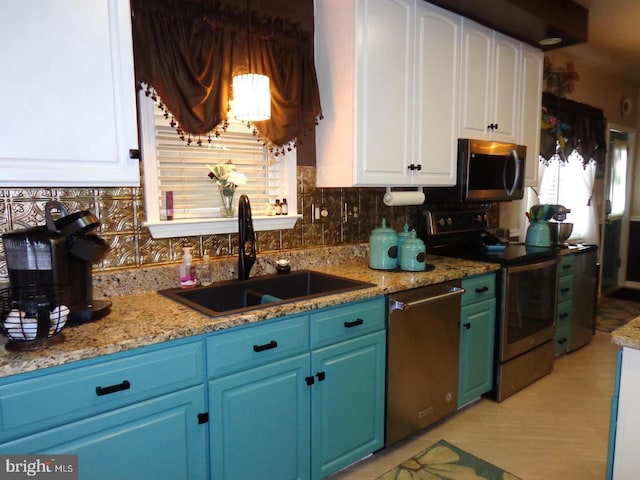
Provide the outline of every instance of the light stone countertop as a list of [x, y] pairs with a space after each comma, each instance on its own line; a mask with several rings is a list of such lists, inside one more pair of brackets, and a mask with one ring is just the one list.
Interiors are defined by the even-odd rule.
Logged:
[[[313, 310], [380, 295], [433, 284], [500, 269], [498, 264], [487, 263], [428, 255], [427, 264], [435, 266], [433, 270], [422, 272], [384, 271], [369, 269], [366, 257], [351, 257], [351, 261], [337, 265], [321, 264], [309, 266], [309, 269], [371, 283], [376, 286], [346, 293], [330, 295], [303, 301], [265, 307], [248, 312], [212, 318], [190, 309], [160, 295], [154, 291], [127, 294], [119, 296], [104, 295], [113, 302], [111, 313], [98, 321], [63, 328], [64, 341], [46, 347], [38, 351], [28, 352], [5, 351], [0, 357], [0, 378], [8, 376], [164, 342], [208, 333], [292, 314]], [[113, 274], [110, 283], [121, 283], [122, 291], [130, 291], [131, 272], [123, 272], [120, 276]], [[134, 273], [140, 283], [144, 283], [140, 278], [145, 272]]]
[[640, 350], [640, 317], [637, 317], [611, 333], [611, 341], [615, 344], [624, 347], [636, 349]]

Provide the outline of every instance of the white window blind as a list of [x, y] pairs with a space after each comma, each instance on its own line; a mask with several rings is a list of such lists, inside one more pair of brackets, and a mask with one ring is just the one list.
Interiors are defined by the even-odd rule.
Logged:
[[[174, 219], [203, 218], [215, 216], [219, 210], [221, 202], [216, 182], [209, 178], [207, 164], [226, 163], [230, 161], [235, 165], [236, 170], [247, 177], [247, 184], [239, 186], [236, 191], [235, 200], [243, 193], [249, 196], [254, 214], [263, 215], [268, 204], [274, 203], [279, 194], [279, 162], [252, 134], [248, 127], [234, 119], [230, 120], [228, 129], [218, 138], [194, 137], [190, 145], [180, 138], [159, 109], [155, 108], [154, 121], [156, 144], [156, 157], [158, 173], [158, 200], [164, 211], [165, 207], [166, 192], [173, 192]], [[199, 140], [203, 143], [199, 146], [195, 143]]]
[[[295, 149], [285, 155], [274, 156], [257, 139], [247, 125], [235, 120], [231, 111], [229, 128], [218, 137], [191, 137], [191, 144], [181, 139], [155, 103], [141, 92], [139, 96], [140, 129], [143, 163], [146, 219], [145, 224], [156, 238], [187, 235], [202, 235], [237, 231], [237, 219], [222, 217], [220, 211], [221, 201], [217, 183], [209, 178], [207, 165], [232, 162], [238, 171], [247, 177], [247, 184], [237, 186], [234, 202], [237, 211], [237, 203], [240, 195], [245, 194], [250, 198], [255, 231], [292, 228], [300, 216], [297, 212], [296, 169]], [[289, 205], [289, 216], [268, 216], [267, 206], [286, 197]], [[166, 213], [166, 192], [173, 192], [173, 219], [168, 221]]]

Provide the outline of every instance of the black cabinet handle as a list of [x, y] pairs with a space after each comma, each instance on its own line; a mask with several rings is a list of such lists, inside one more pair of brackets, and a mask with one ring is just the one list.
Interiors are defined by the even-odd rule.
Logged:
[[99, 396], [107, 395], [113, 393], [125, 390], [130, 389], [130, 383], [128, 380], [124, 380], [122, 383], [105, 387], [99, 387], [101, 386], [96, 387], [96, 394]]
[[564, 312], [560, 314], [559, 317], [565, 319], [563, 318], [567, 318], [569, 315], [568, 313]]
[[260, 352], [271, 349], [276, 348], [278, 345], [276, 341], [273, 340], [268, 343], [263, 345], [254, 345], [253, 348], [254, 352]]
[[567, 342], [569, 340], [566, 338], [561, 338], [563, 339], [559, 339], [558, 342], [561, 345]]
[[139, 149], [130, 149], [129, 152], [129, 158], [132, 159], [139, 159], [141, 158], [140, 151]]
[[476, 288], [476, 293], [483, 293], [488, 291], [490, 289], [486, 286], [484, 286], [480, 288]]
[[570, 291], [572, 289], [568, 287], [566, 288], [561, 289], [562, 294], [563, 293], [566, 293]]
[[364, 323], [363, 319], [359, 318], [353, 321], [345, 321], [344, 323], [344, 327], [349, 328], [355, 327], [363, 324]]
[[314, 376], [308, 376], [304, 378], [306, 379], [305, 380], [307, 385], [310, 386], [314, 384], [315, 380]]
[[322, 381], [325, 380], [326, 374], [324, 371], [322, 372], [318, 372], [316, 375], [318, 381]]
[[463, 324], [463, 327], [468, 330], [472, 327], [471, 326], [470, 322], [467, 322]]

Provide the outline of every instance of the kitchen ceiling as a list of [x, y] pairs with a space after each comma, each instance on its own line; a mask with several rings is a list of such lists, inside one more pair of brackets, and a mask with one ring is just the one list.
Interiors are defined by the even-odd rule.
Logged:
[[637, 31], [640, 27], [640, 0], [440, 0], [427, 0], [430, 2], [470, 18], [513, 37], [534, 45], [542, 38], [552, 36], [564, 38], [564, 44], [540, 47], [544, 50], [556, 49], [578, 60], [582, 63], [633, 81], [640, 84], [640, 35]]
[[640, 0], [574, 0], [579, 4], [589, 9], [589, 31], [587, 43], [567, 47], [560, 50], [568, 55], [578, 59], [583, 63], [616, 74], [640, 84]]

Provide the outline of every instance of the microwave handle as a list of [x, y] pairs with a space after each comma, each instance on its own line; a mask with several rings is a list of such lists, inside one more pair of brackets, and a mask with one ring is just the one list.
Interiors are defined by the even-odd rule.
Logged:
[[521, 173], [521, 168], [517, 153], [515, 149], [513, 149], [510, 154], [510, 157], [513, 159], [515, 167], [515, 172], [514, 179], [513, 183], [510, 188], [507, 187], [506, 172], [507, 171], [506, 164], [503, 169], [503, 183], [504, 187], [507, 192], [508, 196], [512, 196], [517, 187], [520, 179]]

